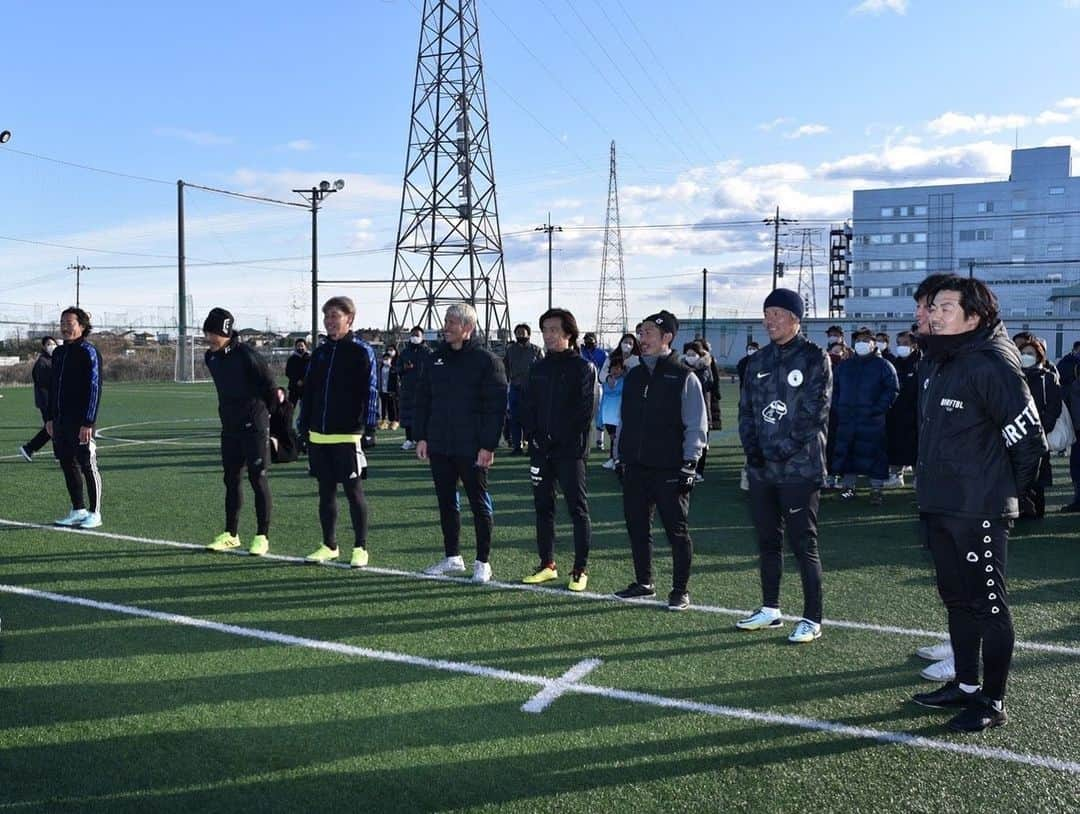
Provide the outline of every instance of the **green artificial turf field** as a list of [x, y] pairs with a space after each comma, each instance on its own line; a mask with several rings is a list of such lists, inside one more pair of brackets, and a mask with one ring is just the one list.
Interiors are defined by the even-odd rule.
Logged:
[[[693, 493], [691, 521], [695, 550], [690, 613], [668, 613], [660, 603], [628, 604], [608, 597], [633, 579], [616, 478], [590, 462], [594, 538], [588, 594], [572, 595], [560, 583], [525, 591], [519, 580], [536, 566], [527, 464], [500, 451], [490, 479], [496, 517], [492, 585], [420, 577], [419, 571], [443, 555], [428, 469], [400, 448], [402, 432], [382, 433], [369, 461], [370, 567], [364, 570], [298, 564], [320, 542], [315, 489], [303, 462], [274, 467], [271, 558], [203, 552], [224, 522], [215, 401], [210, 385], [106, 385], [99, 425], [104, 527], [93, 533], [39, 527], [69, 511], [61, 475], [47, 447], [28, 465], [14, 451], [38, 429], [30, 389], [6, 389], [0, 413], [0, 811], [459, 810], [560, 811], [1066, 812], [1080, 810], [1080, 540], [1077, 515], [1056, 515], [1017, 527], [1010, 544], [1010, 591], [1018, 641], [1010, 687], [1009, 726], [966, 738], [944, 731], [947, 715], [905, 703], [911, 693], [928, 689], [913, 651], [945, 626], [928, 559], [916, 541], [912, 488], [890, 490], [882, 507], [824, 496], [820, 516], [826, 620], [823, 637], [812, 645], [789, 645], [784, 630], [744, 634], [732, 628], [738, 612], [760, 604], [755, 546], [739, 483], [734, 388], [725, 387], [724, 432], [714, 434], [706, 481]], [[798, 616], [802, 594], [790, 556], [782, 590], [784, 613]], [[656, 563], [660, 600], [670, 587], [670, 557], [658, 527]], [[560, 506], [559, 564], [568, 571], [572, 554], [568, 519]], [[246, 545], [255, 529], [247, 482], [240, 534]], [[348, 515], [342, 503], [338, 530], [346, 560], [352, 547]], [[463, 514], [463, 554], [471, 561], [472, 529], [467, 507]], [[1060, 485], [1047, 498], [1052, 509], [1066, 501]], [[1058, 484], [1068, 481], [1062, 460], [1055, 461]]]

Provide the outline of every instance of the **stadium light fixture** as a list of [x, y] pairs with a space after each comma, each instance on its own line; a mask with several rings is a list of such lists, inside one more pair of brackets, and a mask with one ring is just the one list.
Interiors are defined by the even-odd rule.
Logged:
[[11, 131], [7, 130], [2, 130], [4, 131], [0, 131], [0, 144], [6, 143], [10, 140], [12, 135]]
[[317, 216], [320, 203], [325, 196], [342, 190], [345, 185], [344, 179], [338, 179], [332, 183], [327, 180], [323, 180], [309, 189], [293, 189], [292, 191], [300, 195], [311, 205], [312, 223], [311, 308], [311, 338], [313, 347], [317, 342], [319, 331], [318, 276], [318, 269]]

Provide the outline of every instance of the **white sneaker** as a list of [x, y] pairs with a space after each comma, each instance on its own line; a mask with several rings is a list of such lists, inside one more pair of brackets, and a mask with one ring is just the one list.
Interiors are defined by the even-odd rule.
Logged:
[[616, 465], [614, 459], [609, 458], [602, 466], [603, 469], [608, 470], [614, 470]]
[[916, 650], [916, 655], [921, 658], [930, 661], [940, 661], [952, 657], [953, 653], [950, 640], [945, 640], [934, 644], [923, 646]]
[[26, 462], [32, 462], [33, 454], [28, 451], [24, 445], [20, 445], [18, 448], [18, 452]]
[[84, 520], [80, 523], [76, 524], [79, 528], [86, 529], [91, 529], [100, 527], [102, 524], [101, 516], [99, 512], [89, 512]]
[[405, 440], [401, 445], [401, 449], [406, 451], [415, 449], [415, 442], [409, 440]]
[[821, 625], [804, 618], [799, 621], [795, 628], [789, 636], [788, 641], [794, 643], [807, 643], [813, 641], [821, 636]]
[[90, 513], [85, 509], [74, 509], [65, 517], [54, 521], [54, 525], [69, 527], [81, 526], [84, 521], [89, 517]]
[[745, 466], [741, 471], [740, 482], [740, 489], [743, 491], [749, 491], [749, 480], [747, 470]]
[[883, 485], [884, 488], [899, 488], [904, 486], [903, 474], [893, 474], [887, 479]]
[[427, 575], [442, 575], [453, 572], [464, 572], [466, 569], [462, 556], [457, 556], [447, 557], [435, 564], [425, 569], [423, 573]]
[[920, 676], [927, 680], [937, 682], [947, 682], [955, 679], [955, 663], [953, 657], [951, 656], [947, 658], [930, 665], [920, 672]]
[[783, 626], [780, 609], [776, 608], [762, 607], [755, 611], [751, 616], [738, 620], [735, 625], [739, 630], [756, 630], [764, 628], [778, 628]]
[[492, 570], [489, 563], [476, 560], [474, 563], [474, 569], [472, 577], [472, 582], [477, 583], [486, 583], [491, 581], [492, 577]]

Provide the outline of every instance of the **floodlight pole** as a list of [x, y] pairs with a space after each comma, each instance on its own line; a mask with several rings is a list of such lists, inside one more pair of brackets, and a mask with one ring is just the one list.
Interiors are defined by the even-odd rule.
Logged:
[[318, 276], [318, 217], [319, 204], [326, 196], [344, 188], [344, 181], [340, 179], [332, 184], [327, 181], [321, 181], [319, 185], [306, 189], [293, 189], [292, 192], [299, 194], [310, 203], [312, 219], [311, 238], [312, 251], [311, 272], [311, 340], [313, 348], [316, 344], [319, 331]]
[[186, 297], [186, 275], [184, 199], [184, 180], [177, 180], [177, 207], [178, 223], [177, 227], [178, 243], [178, 317], [177, 370], [182, 382], [188, 368], [187, 328], [188, 320]]

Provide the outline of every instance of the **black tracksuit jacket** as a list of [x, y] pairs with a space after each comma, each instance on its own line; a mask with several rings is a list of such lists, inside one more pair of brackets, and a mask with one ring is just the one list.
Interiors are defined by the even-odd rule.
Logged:
[[275, 383], [264, 360], [249, 346], [240, 342], [235, 331], [228, 344], [219, 351], [206, 350], [204, 361], [212, 376], [218, 395], [218, 410], [223, 432], [244, 432], [259, 428], [267, 430], [269, 422], [269, 406], [272, 402]]
[[101, 357], [98, 349], [84, 338], [57, 346], [52, 358], [52, 376], [48, 410], [49, 419], [69, 427], [85, 426], [93, 427], [96, 422], [100, 402], [103, 373]]
[[339, 340], [328, 340], [312, 352], [305, 377], [299, 425], [302, 432], [313, 431], [324, 434], [339, 434], [358, 435], [372, 432], [378, 416], [378, 373], [374, 351], [371, 346], [349, 331]]
[[595, 397], [596, 370], [592, 363], [582, 357], [578, 349], [572, 348], [560, 353], [550, 353], [532, 364], [522, 402], [521, 422], [530, 438], [530, 451], [534, 457], [578, 459], [586, 457]]
[[935, 336], [926, 339], [926, 353], [919, 368], [920, 388], [920, 418], [916, 490], [919, 512], [985, 519], [1018, 516], [1018, 497], [1036, 481], [1040, 459], [1048, 449], [1037, 411], [1021, 368], [1019, 354], [1000, 322], [963, 335], [963, 339], [935, 347]]
[[477, 337], [471, 336], [458, 351], [445, 342], [439, 344], [422, 368], [418, 382], [414, 410], [413, 438], [417, 441], [427, 441], [429, 452], [451, 456], [475, 458], [480, 449], [495, 451], [500, 438], [507, 405], [507, 381], [501, 360], [482, 347]]

